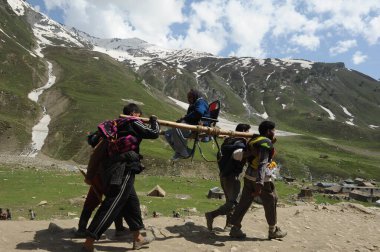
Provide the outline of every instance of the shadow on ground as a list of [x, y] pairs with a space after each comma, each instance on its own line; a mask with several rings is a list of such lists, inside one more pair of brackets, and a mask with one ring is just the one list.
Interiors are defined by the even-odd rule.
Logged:
[[[23, 242], [16, 245], [16, 249], [23, 250], [44, 250], [54, 252], [71, 251], [69, 252], [81, 251], [81, 246], [85, 239], [79, 239], [74, 236], [75, 229], [71, 228], [69, 229], [62, 229], [58, 231], [53, 232], [49, 229], [40, 230], [36, 232], [34, 236], [34, 240], [27, 242]], [[122, 252], [126, 251], [131, 250], [132, 246], [132, 235], [125, 236], [121, 238], [115, 238], [113, 234], [114, 234], [115, 230], [110, 229], [105, 232], [107, 239], [101, 239], [95, 243], [95, 248], [99, 251], [105, 251]], [[117, 246], [109, 246], [110, 242], [114, 245], [119, 243], [121, 247]]]
[[[224, 230], [219, 228], [215, 228], [211, 233], [205, 226], [196, 225], [192, 222], [188, 222], [183, 225], [178, 225], [166, 227], [169, 232], [173, 234], [178, 234], [175, 236], [170, 236], [162, 238], [156, 238], [156, 241], [169, 239], [178, 237], [182, 237], [188, 241], [198, 244], [212, 245], [217, 247], [221, 247], [225, 246], [225, 242], [235, 240], [240, 240], [236, 239], [230, 237], [228, 232], [224, 232]], [[267, 241], [267, 239], [251, 237], [248, 237], [243, 240], [246, 241]]]

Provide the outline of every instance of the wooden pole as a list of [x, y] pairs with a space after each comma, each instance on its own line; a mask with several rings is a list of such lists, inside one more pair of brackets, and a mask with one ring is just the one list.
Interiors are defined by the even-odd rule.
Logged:
[[[219, 136], [220, 135], [227, 136], [240, 137], [251, 138], [253, 135], [253, 133], [244, 132], [240, 132], [228, 130], [224, 130], [216, 127], [210, 127], [199, 125], [193, 125], [182, 123], [177, 123], [172, 121], [162, 120], [158, 119], [157, 121], [160, 125], [175, 128], [185, 129], [201, 133], [205, 133], [209, 135]], [[138, 117], [138, 119], [146, 123], [149, 122], [149, 118]], [[121, 113], [120, 117], [129, 118], [137, 118], [135, 117], [122, 114]]]

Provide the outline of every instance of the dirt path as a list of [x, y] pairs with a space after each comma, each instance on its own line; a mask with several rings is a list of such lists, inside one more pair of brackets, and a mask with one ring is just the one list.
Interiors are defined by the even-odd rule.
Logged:
[[[234, 240], [229, 238], [228, 233], [222, 231], [225, 218], [217, 218], [214, 224], [216, 232], [211, 234], [205, 227], [205, 218], [191, 216], [184, 218], [176, 218], [164, 217], [145, 219], [145, 225], [150, 228], [149, 235], [155, 235], [156, 239], [148, 248], [144, 248], [140, 251], [176, 252], [197, 251], [213, 252], [264, 251], [380, 251], [380, 208], [367, 208], [354, 204], [344, 203], [332, 206], [290, 206], [278, 208], [279, 225], [288, 231], [288, 236], [281, 240], [266, 240], [267, 228], [264, 217], [263, 209], [259, 207], [249, 212], [244, 220], [243, 229], [247, 234], [247, 238], [243, 240]], [[77, 220], [56, 220], [52, 221], [0, 221], [0, 251], [50, 251], [54, 252], [69, 251], [78, 251], [83, 240], [72, 238], [72, 228], [77, 225]], [[106, 232], [107, 238], [96, 243], [97, 251], [128, 251], [132, 248], [131, 237], [127, 237], [122, 240], [115, 240], [113, 236], [113, 227]], [[51, 222], [63, 228], [61, 233], [48, 228]]]

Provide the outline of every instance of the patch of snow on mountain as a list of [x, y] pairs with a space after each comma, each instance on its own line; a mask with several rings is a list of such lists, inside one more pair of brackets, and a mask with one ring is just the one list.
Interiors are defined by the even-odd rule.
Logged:
[[19, 16], [23, 16], [25, 13], [25, 7], [28, 7], [27, 3], [23, 1], [19, 0], [7, 0], [8, 3], [16, 14]]
[[313, 62], [304, 60], [290, 59], [282, 59], [283, 63], [284, 61], [286, 65], [289, 66], [293, 64], [300, 64], [301, 67], [307, 69], [311, 69], [313, 64], [315, 63]]
[[99, 60], [99, 57], [93, 57], [94, 59]]
[[177, 105], [186, 110], [188, 109], [189, 105], [188, 103], [184, 102], [183, 102], [172, 97], [168, 96], [169, 99], [171, 100]]
[[182, 74], [182, 72], [178, 67], [176, 70], [178, 74]]
[[43, 19], [38, 22], [40, 23], [35, 23], [33, 28], [32, 28], [35, 36], [39, 39], [39, 44], [42, 48], [43, 47], [47, 45], [54, 45], [54, 43], [53, 42], [49, 40], [49, 38], [56, 39], [60, 39], [69, 43], [73, 43], [75, 45], [79, 47], [84, 47], [84, 45], [79, 41], [75, 38], [75, 34], [73, 32], [66, 30], [66, 28], [58, 23], [48, 18], [47, 16], [43, 15]]
[[48, 67], [48, 74], [49, 78], [47, 83], [43, 86], [34, 90], [28, 94], [28, 98], [33, 101], [36, 102], [37, 102], [39, 97], [43, 92], [45, 90], [50, 88], [54, 84], [56, 80], [56, 76], [53, 75], [53, 68], [52, 63], [48, 62], [47, 61]]
[[263, 59], [256, 59], [256, 61], [257, 61], [259, 65], [263, 66], [267, 65], [265, 63], [265, 60]]
[[266, 90], [261, 90], [260, 93], [264, 93], [265, 91]]
[[286, 88], [288, 86], [284, 85], [280, 85], [280, 89], [282, 90]]
[[230, 62], [229, 62], [220, 66], [217, 70], [214, 71], [217, 72], [224, 67], [232, 64], [238, 61], [239, 60], [235, 60]]
[[376, 129], [380, 127], [376, 125], [375, 125], [370, 125], [368, 126], [372, 129]]
[[313, 100], [311, 100], [315, 103], [329, 114], [329, 119], [334, 120], [335, 120], [336, 117], [335, 116], [329, 109], [317, 103], [317, 102]]
[[279, 100], [280, 98], [281, 97], [276, 97], [276, 100]]
[[347, 108], [341, 105], [340, 105], [343, 110], [343, 112], [347, 115], [351, 117], [355, 117], [347, 110]]
[[271, 64], [278, 67], [281, 65], [280, 61], [276, 60], [278, 59], [273, 59], [272, 57], [271, 62]]
[[352, 118], [347, 121], [344, 122], [349, 125], [355, 126], [355, 124], [353, 122], [354, 119]]
[[131, 55], [126, 51], [115, 50], [103, 48], [103, 47], [94, 46], [93, 51], [96, 51], [107, 54], [113, 58], [119, 61], [129, 60], [131, 62], [135, 65], [136, 65], [136, 69], [142, 65], [151, 61], [151, 58], [149, 57], [135, 57], [132, 55]]
[[262, 100], [261, 103], [262, 107], [264, 104]]
[[241, 66], [242, 67], [247, 67], [252, 64], [252, 58], [240, 58]]
[[275, 70], [269, 74], [266, 79], [267, 82], [268, 80], [271, 76], [274, 72], [275, 74]]
[[282, 109], [285, 109], [287, 105], [285, 104], [280, 104], [282, 105]]
[[269, 117], [267, 113], [268, 112], [264, 112], [263, 114], [254, 113], [264, 119], [267, 119]]

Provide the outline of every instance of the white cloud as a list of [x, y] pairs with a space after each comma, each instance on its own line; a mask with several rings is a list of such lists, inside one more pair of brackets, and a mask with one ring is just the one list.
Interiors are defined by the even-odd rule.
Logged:
[[329, 51], [331, 55], [335, 55], [343, 53], [347, 51], [352, 48], [357, 46], [357, 44], [356, 40], [346, 40], [344, 41], [338, 41], [335, 47], [330, 48]]
[[262, 44], [266, 34], [270, 31], [273, 11], [273, 7], [270, 1], [265, 0], [255, 1], [256, 2], [251, 1], [247, 2], [235, 1], [229, 1], [226, 7], [226, 14], [231, 35], [229, 39], [234, 43], [238, 45], [238, 49], [234, 53], [236, 56], [244, 56], [265, 57], [265, 51]]
[[65, 25], [73, 26], [90, 34], [95, 36], [108, 38], [112, 37], [125, 38], [137, 37], [159, 45], [164, 45], [167, 41], [171, 34], [170, 25], [177, 22], [183, 22], [185, 18], [182, 13], [182, 9], [184, 4], [184, 0], [162, 0], [158, 1], [152, 0], [137, 1], [131, 0], [115, 0], [111, 1], [93, 0], [78, 0], [74, 1], [66, 0], [44, 0], [48, 11], [57, 8], [62, 8], [64, 12]]
[[211, 1], [195, 2], [191, 4], [191, 14], [187, 18], [187, 22], [189, 27], [185, 35], [178, 38], [170, 38], [169, 44], [177, 48], [190, 48], [215, 54], [217, 54], [227, 45], [227, 34], [226, 29], [223, 24], [224, 12], [225, 7], [223, 2], [216, 0]]
[[[348, 36], [363, 36], [369, 43], [373, 43], [379, 39], [380, 35], [380, 26], [379, 22], [380, 14], [380, 1], [376, 0], [368, 0], [364, 1], [358, 0], [336, 0], [332, 1], [318, 0], [309, 0], [305, 1], [308, 13], [316, 14], [324, 17], [319, 28], [324, 30], [333, 29], [334, 32], [338, 33], [342, 33]], [[373, 31], [369, 31], [372, 27]]]
[[369, 56], [365, 55], [360, 51], [356, 51], [353, 56], [352, 59], [353, 63], [356, 65], [360, 64], [366, 61], [368, 57]]
[[314, 51], [318, 48], [320, 44], [320, 40], [319, 37], [316, 36], [311, 34], [307, 35], [308, 34], [305, 34], [301, 35], [293, 35], [290, 41], [295, 44], [306, 48], [312, 51]]
[[[151, 43], [165, 47], [176, 48], [191, 48], [216, 54], [224, 53], [240, 56], [266, 57], [269, 51], [273, 53], [287, 53], [285, 49], [290, 48], [301, 53], [305, 50], [316, 51], [324, 43], [330, 47], [330, 54], [335, 55], [343, 53], [357, 46], [356, 40], [364, 39], [371, 45], [377, 44], [380, 39], [380, 0], [336, 0], [332, 1], [320, 0], [257, 0], [253, 1], [239, 0], [148, 0], [141, 1], [129, 0], [114, 0], [110, 1], [98, 0], [44, 0], [47, 10], [61, 8], [65, 14], [64, 21], [66, 25], [75, 27], [92, 35], [108, 38], [113, 37], [126, 38], [137, 37]], [[179, 33], [173, 28], [173, 24], [180, 24], [186, 28]], [[273, 44], [280, 45], [274, 51]]]
[[365, 36], [368, 41], [371, 45], [375, 44], [379, 41], [380, 37], [380, 16], [373, 18], [369, 23], [369, 25], [365, 31], [366, 31], [366, 35]]

